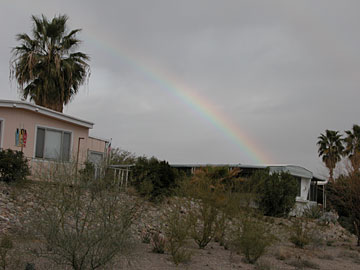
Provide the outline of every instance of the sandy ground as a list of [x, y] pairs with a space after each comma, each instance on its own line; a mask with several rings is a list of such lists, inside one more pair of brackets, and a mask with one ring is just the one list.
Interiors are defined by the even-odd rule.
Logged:
[[[155, 205], [145, 202], [142, 216], [136, 225], [134, 243], [130, 249], [130, 255], [125, 258], [117, 257], [112, 265], [108, 265], [102, 269], [124, 269], [129, 270], [136, 269], [187, 269], [191, 270], [212, 269], [216, 270], [227, 269], [256, 269], [260, 270], [295, 269], [360, 270], [360, 247], [356, 247], [356, 238], [348, 233], [339, 225], [316, 226], [314, 221], [316, 235], [311, 243], [303, 249], [297, 248], [289, 242], [286, 227], [292, 222], [287, 219], [274, 219], [269, 226], [273, 226], [273, 233], [280, 239], [268, 249], [255, 265], [245, 263], [243, 255], [234, 253], [213, 241], [204, 249], [198, 249], [194, 241], [188, 240], [187, 247], [191, 254], [191, 259], [188, 263], [177, 265], [173, 263], [169, 253], [159, 254], [152, 252], [152, 245], [140, 242], [141, 229], [145, 224], [155, 229], [161, 227], [164, 208], [170, 203], [166, 202], [162, 205]], [[35, 203], [29, 188], [20, 190], [14, 195], [10, 188], [4, 185], [0, 185], [0, 236], [5, 233], [16, 234], [12, 229], [17, 223], [18, 216]], [[64, 266], [59, 266], [44, 258], [37, 258], [30, 254], [33, 247], [36, 243], [28, 239], [21, 238], [20, 240], [15, 240], [15, 247], [10, 255], [9, 266], [5, 269], [25, 269], [26, 262], [34, 264], [36, 270], [70, 269]], [[22, 200], [26, 202], [26, 207], [17, 204]]]

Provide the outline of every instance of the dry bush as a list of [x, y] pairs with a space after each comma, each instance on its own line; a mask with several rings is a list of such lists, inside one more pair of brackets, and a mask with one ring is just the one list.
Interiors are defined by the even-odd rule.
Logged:
[[153, 249], [151, 250], [155, 253], [163, 254], [165, 251], [166, 240], [164, 236], [159, 232], [155, 232], [152, 236], [151, 241]]
[[185, 247], [186, 242], [189, 237], [189, 233], [190, 225], [189, 221], [186, 215], [181, 215], [181, 209], [179, 206], [175, 206], [170, 209], [166, 215], [166, 223], [165, 234], [167, 238], [167, 247], [172, 257], [173, 262], [177, 265], [181, 263], [189, 261], [191, 257], [191, 254]]
[[152, 236], [151, 232], [147, 229], [143, 229], [141, 233], [141, 239], [142, 243], [149, 244], [150, 244]]
[[297, 248], [303, 248], [311, 242], [311, 231], [306, 220], [307, 219], [300, 218], [296, 218], [293, 222], [292, 226], [290, 228], [290, 239], [289, 237], [290, 242], [294, 244]]
[[37, 194], [37, 207], [29, 215], [24, 225], [29, 233], [39, 240], [40, 245], [35, 248], [35, 254], [49, 259], [59, 265], [67, 265], [73, 269], [97, 269], [103, 267], [109, 263], [118, 255], [125, 255], [130, 251], [132, 239], [130, 228], [137, 214], [138, 204], [117, 191], [115, 187], [105, 184], [100, 181], [86, 184], [73, 184], [74, 180], [70, 178], [70, 185], [66, 182], [44, 185], [41, 193]]
[[205, 248], [209, 242], [213, 239], [215, 232], [215, 227], [219, 213], [219, 204], [223, 198], [222, 196], [223, 190], [217, 180], [210, 178], [207, 171], [203, 170], [199, 170], [190, 180], [184, 180], [181, 184], [180, 193], [187, 198], [186, 206], [187, 210], [187, 215], [189, 223], [189, 229], [190, 235], [201, 249]]
[[186, 179], [180, 184], [179, 195], [187, 198], [187, 203], [185, 204], [187, 217], [190, 223], [190, 235], [195, 241], [200, 248], [205, 248], [210, 241], [216, 236], [216, 240], [223, 244], [225, 235], [228, 225], [228, 220], [235, 216], [240, 207], [238, 199], [237, 194], [233, 192], [233, 188], [231, 184], [234, 183], [233, 175], [229, 174], [227, 168], [216, 168], [208, 167], [196, 171], [194, 175], [190, 179]]
[[242, 218], [241, 222], [238, 222], [236, 228], [233, 232], [231, 236], [232, 236], [230, 241], [232, 250], [242, 253], [244, 255], [247, 262], [253, 264], [265, 253], [266, 249], [274, 243], [275, 237], [270, 233], [269, 228], [259, 217], [255, 217], [247, 215]]

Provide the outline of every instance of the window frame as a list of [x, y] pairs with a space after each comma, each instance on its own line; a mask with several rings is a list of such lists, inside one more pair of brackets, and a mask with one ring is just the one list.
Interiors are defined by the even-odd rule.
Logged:
[[[34, 147], [33, 156], [36, 159], [54, 161], [69, 162], [71, 161], [73, 140], [73, 132], [74, 131], [65, 129], [47, 126], [41, 125], [35, 125]], [[57, 158], [58, 159], [48, 158], [44, 157], [44, 153], [46, 140], [46, 131], [48, 130], [57, 132], [61, 132], [61, 148], [62, 150], [64, 133], [69, 133], [70, 135], [69, 160], [64, 160]], [[43, 157], [36, 157], [36, 151], [37, 141], [38, 129], [43, 129], [45, 130], [44, 141], [44, 147], [43, 154], [42, 152]], [[61, 152], [60, 157], [62, 154]]]

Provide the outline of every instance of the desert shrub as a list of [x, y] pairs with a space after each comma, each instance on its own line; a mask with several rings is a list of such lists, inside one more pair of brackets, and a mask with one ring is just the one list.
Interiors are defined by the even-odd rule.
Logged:
[[312, 219], [319, 219], [323, 216], [323, 212], [321, 207], [317, 205], [312, 205], [314, 206], [310, 206], [305, 209], [303, 215], [304, 217]]
[[237, 223], [236, 228], [233, 232], [231, 238], [231, 246], [234, 251], [242, 253], [244, 255], [247, 262], [252, 264], [256, 262], [259, 257], [263, 255], [268, 247], [275, 241], [275, 237], [269, 232], [269, 228], [263, 221], [256, 217], [244, 216], [241, 221]]
[[247, 185], [252, 185], [251, 189], [255, 191], [258, 195], [258, 203], [260, 208], [263, 212], [266, 215], [278, 217], [287, 216], [295, 204], [297, 194], [298, 190], [298, 183], [296, 179], [290, 174], [285, 172], [275, 173], [269, 173], [269, 170], [265, 170], [256, 172], [249, 180], [249, 184]]
[[165, 252], [165, 248], [166, 240], [164, 236], [164, 235], [159, 232], [155, 232], [152, 236], [151, 242], [152, 244], [153, 249], [152, 250], [153, 252], [163, 254]]
[[289, 237], [290, 242], [294, 244], [295, 246], [299, 248], [303, 248], [311, 242], [311, 232], [309, 228], [305, 219], [300, 218], [296, 218], [292, 225], [290, 229], [290, 239]]
[[3, 181], [7, 183], [16, 181], [20, 181], [25, 180], [28, 175], [30, 175], [30, 172], [27, 160], [21, 151], [14, 151], [10, 149], [5, 150], [0, 150], [0, 181]]
[[167, 225], [165, 229], [165, 234], [167, 238], [167, 247], [172, 257], [173, 262], [177, 265], [181, 263], [189, 261], [191, 257], [191, 253], [184, 247], [189, 236], [189, 229], [190, 225], [186, 215], [180, 213], [182, 208], [176, 206], [169, 210], [169, 211], [166, 215], [166, 219], [165, 221]]
[[84, 182], [88, 182], [94, 180], [95, 174], [95, 168], [94, 164], [88, 161], [87, 160], [84, 164], [84, 168], [80, 169], [79, 172], [80, 180]]
[[152, 233], [147, 229], [143, 229], [141, 233], [141, 239], [142, 243], [149, 244], [150, 244], [152, 236]]
[[97, 269], [103, 267], [113, 260], [117, 254], [126, 255], [131, 248], [132, 237], [130, 229], [137, 214], [138, 204], [117, 191], [113, 186], [105, 185], [101, 187], [101, 180], [94, 186], [82, 184], [77, 185], [65, 183], [56, 183], [45, 185], [41, 193], [37, 194], [37, 205], [23, 222], [23, 226], [27, 229], [27, 233], [38, 239], [39, 245], [34, 248], [35, 255], [48, 258], [58, 265], [66, 265], [76, 270], [87, 269]]
[[171, 195], [173, 190], [176, 185], [176, 171], [165, 161], [160, 161], [153, 157], [149, 159], [145, 157], [139, 157], [136, 162], [135, 166], [132, 172], [135, 187], [139, 193], [141, 195], [148, 198], [152, 201], [158, 201], [167, 196]]
[[217, 219], [218, 211], [216, 208], [208, 204], [199, 203], [201, 204], [198, 209], [193, 209], [189, 210], [190, 222], [190, 235], [195, 241], [199, 247], [201, 249], [205, 248], [210, 241], [211, 241], [214, 236], [215, 232], [215, 223]]
[[233, 192], [232, 184], [229, 184], [229, 173], [227, 167], [206, 167], [197, 170], [192, 177], [183, 180], [179, 185], [179, 195], [187, 199], [185, 204], [186, 212], [190, 225], [189, 231], [191, 237], [201, 249], [206, 247], [209, 242], [216, 236], [216, 240], [220, 242], [220, 244], [224, 244], [224, 238], [227, 228], [229, 219], [236, 215], [240, 208], [238, 200], [238, 194]]
[[212, 177], [213, 169], [211, 168], [207, 168], [197, 171], [190, 179], [184, 180], [181, 184], [181, 189], [187, 200], [187, 214], [190, 226], [189, 230], [190, 232], [190, 236], [197, 244], [201, 249], [206, 247], [209, 242], [213, 239], [220, 210], [219, 209], [224, 199], [224, 191], [222, 186], [219, 182], [219, 179]]
[[336, 210], [339, 215], [339, 223], [345, 228], [358, 237], [357, 245], [360, 246], [360, 172], [350, 170], [346, 175], [342, 175], [335, 181], [330, 182], [327, 188], [328, 192], [328, 199], [330, 207]]

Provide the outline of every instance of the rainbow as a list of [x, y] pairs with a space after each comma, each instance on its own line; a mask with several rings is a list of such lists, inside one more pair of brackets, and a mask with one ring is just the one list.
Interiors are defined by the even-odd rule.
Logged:
[[147, 65], [145, 61], [136, 56], [137, 54], [128, 52], [129, 51], [119, 47], [116, 43], [111, 41], [108, 37], [101, 37], [101, 35], [92, 31], [87, 31], [86, 35], [84, 31], [82, 34], [90, 41], [102, 49], [104, 49], [128, 64], [159, 85], [181, 101], [195, 111], [235, 143], [251, 160], [251, 162], [258, 164], [270, 164], [272, 159], [263, 151], [257, 147], [256, 143], [249, 138], [245, 132], [241, 131], [239, 127], [235, 125], [229, 116], [225, 115], [214, 106], [208, 99], [203, 96], [201, 96], [193, 89], [178, 81], [171, 75], [166, 73], [153, 65]]

